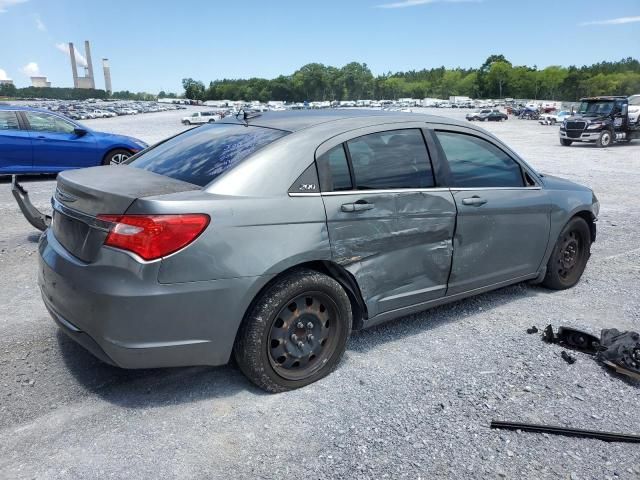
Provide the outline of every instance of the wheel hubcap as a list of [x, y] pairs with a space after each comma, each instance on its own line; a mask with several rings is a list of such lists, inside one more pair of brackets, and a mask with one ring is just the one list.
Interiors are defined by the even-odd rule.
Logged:
[[269, 336], [268, 355], [271, 364], [278, 374], [287, 379], [294, 380], [302, 379], [312, 374], [323, 366], [331, 356], [335, 348], [335, 340], [338, 327], [336, 304], [327, 296], [319, 292], [302, 294], [295, 298], [279, 311], [272, 325]]
[[119, 153], [112, 156], [110, 163], [113, 165], [117, 165], [121, 164], [125, 161], [131, 156], [123, 153]]

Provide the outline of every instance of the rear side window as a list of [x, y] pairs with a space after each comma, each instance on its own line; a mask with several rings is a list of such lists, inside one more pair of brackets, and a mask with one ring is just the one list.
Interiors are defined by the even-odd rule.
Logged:
[[168, 140], [149, 150], [133, 160], [129, 165], [142, 169], [201, 186], [205, 186], [221, 174], [231, 169], [254, 152], [289, 133], [285, 131], [259, 127], [219, 123], [193, 129]]
[[16, 113], [12, 111], [0, 111], [0, 130], [19, 130], [20, 128], [17, 117]]
[[427, 150], [421, 131], [417, 129], [404, 129], [377, 133], [366, 135], [348, 141], [347, 145], [351, 160], [356, 187], [363, 190], [376, 189], [425, 188], [434, 186], [434, 180]]
[[352, 190], [352, 185], [351, 178], [346, 154], [342, 143], [318, 157], [317, 162], [322, 192], [333, 191], [337, 191]]
[[451, 181], [452, 187], [471, 188], [496, 187], [523, 187], [524, 183], [521, 169], [518, 163], [500, 149], [489, 142], [474, 136], [459, 133], [438, 131], [436, 134], [448, 161], [452, 177]]

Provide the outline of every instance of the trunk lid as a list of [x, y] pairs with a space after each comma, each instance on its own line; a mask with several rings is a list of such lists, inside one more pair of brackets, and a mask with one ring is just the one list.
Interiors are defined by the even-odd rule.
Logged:
[[136, 199], [140, 198], [201, 189], [199, 186], [148, 171], [123, 165], [94, 167], [85, 169], [65, 171], [58, 175], [56, 191], [52, 200], [54, 208], [52, 230], [57, 240], [73, 255], [85, 262], [93, 262], [108, 233], [109, 225], [95, 218], [100, 214], [124, 214]]

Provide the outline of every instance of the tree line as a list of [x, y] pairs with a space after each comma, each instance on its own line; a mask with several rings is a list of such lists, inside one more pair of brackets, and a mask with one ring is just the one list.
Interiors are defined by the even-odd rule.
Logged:
[[[196, 100], [259, 100], [263, 102], [277, 100], [290, 102], [355, 100], [359, 99], [444, 98], [455, 95], [468, 96], [474, 98], [503, 98], [540, 99], [574, 101], [586, 96], [605, 95], [630, 95], [640, 93], [640, 62], [632, 57], [612, 62], [605, 61], [588, 66], [550, 66], [543, 69], [514, 65], [502, 55], [492, 55], [477, 69], [447, 69], [443, 67], [373, 75], [366, 63], [352, 62], [340, 68], [314, 63], [305, 65], [290, 75], [281, 75], [275, 78], [226, 79], [211, 81], [207, 87], [202, 81], [186, 78], [182, 80], [185, 98]], [[44, 98], [68, 100], [96, 99], [153, 100], [159, 97], [178, 98], [177, 94], [162, 91], [157, 95], [141, 92], [119, 91], [111, 94], [99, 89], [47, 88], [28, 87], [18, 88], [11, 84], [2, 84], [0, 88], [0, 97], [21, 98]]]
[[156, 100], [156, 95], [143, 92], [118, 91], [114, 92], [110, 95], [105, 90], [99, 89], [81, 89], [69, 88], [47, 87], [32, 87], [18, 88], [11, 84], [0, 84], [0, 97], [17, 98], [38, 98], [64, 100], [108, 99], [133, 100]]
[[186, 98], [197, 100], [258, 100], [262, 101], [277, 100], [290, 102], [355, 100], [359, 99], [444, 98], [455, 95], [468, 96], [474, 98], [503, 98], [542, 99], [574, 101], [586, 96], [607, 95], [629, 95], [640, 93], [640, 62], [632, 57], [612, 62], [605, 61], [588, 66], [576, 67], [549, 66], [543, 69], [514, 65], [502, 55], [492, 55], [477, 69], [447, 69], [443, 67], [385, 74], [374, 76], [366, 63], [351, 62], [341, 68], [315, 63], [306, 64], [291, 75], [281, 75], [273, 79], [256, 78], [244, 79], [226, 79], [211, 81], [207, 87], [202, 81], [186, 78], [182, 82]]

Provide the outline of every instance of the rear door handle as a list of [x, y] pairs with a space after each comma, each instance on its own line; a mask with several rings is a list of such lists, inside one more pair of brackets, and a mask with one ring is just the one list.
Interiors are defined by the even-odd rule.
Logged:
[[371, 203], [363, 202], [354, 202], [356, 203], [342, 204], [340, 209], [344, 212], [354, 212], [370, 210], [375, 208], [375, 204]]
[[475, 196], [468, 198], [464, 198], [462, 201], [463, 205], [478, 206], [479, 206], [483, 205], [487, 203], [487, 200], [475, 195]]

